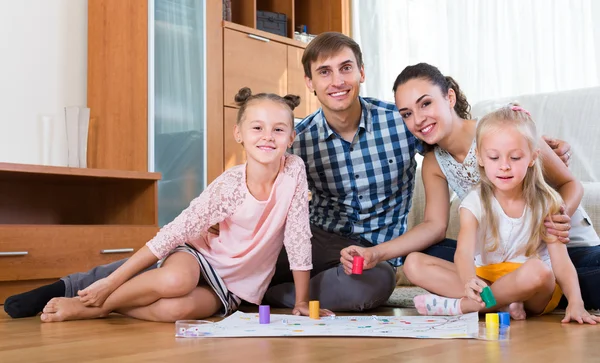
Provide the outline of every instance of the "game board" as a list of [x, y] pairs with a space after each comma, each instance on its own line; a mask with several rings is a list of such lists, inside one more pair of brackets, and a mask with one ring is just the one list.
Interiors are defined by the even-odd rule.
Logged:
[[288, 337], [311, 336], [341, 336], [374, 337], [429, 338], [477, 338], [479, 329], [478, 314], [473, 313], [457, 316], [346, 316], [326, 317], [316, 320], [305, 317], [289, 315], [271, 314], [270, 319], [270, 324], [259, 324], [259, 317], [257, 313], [244, 313], [239, 311], [219, 322], [215, 323], [196, 324], [176, 326], [176, 336], [183, 337]]

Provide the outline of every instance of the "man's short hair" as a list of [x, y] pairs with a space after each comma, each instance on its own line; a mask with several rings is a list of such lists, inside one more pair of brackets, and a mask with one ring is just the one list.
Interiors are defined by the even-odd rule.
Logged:
[[339, 32], [325, 32], [320, 34], [307, 45], [302, 57], [302, 63], [304, 68], [305, 76], [312, 79], [311, 70], [311, 64], [316, 61], [321, 57], [327, 58], [347, 47], [351, 49], [355, 56], [358, 67], [363, 67], [362, 53], [359, 45], [351, 38]]

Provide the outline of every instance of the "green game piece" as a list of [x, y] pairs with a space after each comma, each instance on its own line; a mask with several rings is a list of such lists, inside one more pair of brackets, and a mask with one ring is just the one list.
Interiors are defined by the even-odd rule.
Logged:
[[481, 293], [481, 297], [485, 304], [485, 308], [490, 308], [496, 305], [496, 301], [494, 297], [490, 287], [486, 286]]

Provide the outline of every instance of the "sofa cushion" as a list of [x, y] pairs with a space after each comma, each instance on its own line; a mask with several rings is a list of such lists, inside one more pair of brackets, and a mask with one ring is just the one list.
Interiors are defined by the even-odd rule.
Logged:
[[583, 182], [584, 191], [584, 195], [581, 203], [590, 218], [596, 232], [600, 235], [600, 182]]
[[600, 144], [597, 139], [600, 134], [600, 124], [598, 120], [600, 113], [600, 87], [588, 88], [557, 92], [517, 96], [479, 102], [472, 107], [472, 117], [480, 117], [497, 108], [510, 102], [517, 102], [524, 108], [530, 111], [540, 133], [541, 134], [566, 140], [572, 146], [572, 160], [570, 168], [577, 179], [586, 182], [600, 182]]

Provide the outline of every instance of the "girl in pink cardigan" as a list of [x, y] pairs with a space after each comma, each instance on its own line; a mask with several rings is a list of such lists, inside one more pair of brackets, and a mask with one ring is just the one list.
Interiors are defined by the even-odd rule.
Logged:
[[[308, 315], [309, 282], [312, 266], [308, 203], [308, 191], [304, 162], [297, 156], [285, 154], [294, 139], [293, 109], [299, 104], [299, 97], [290, 95], [283, 97], [273, 94], [252, 95], [250, 89], [242, 88], [235, 97], [240, 107], [234, 132], [237, 142], [243, 145], [247, 159], [247, 163], [227, 170], [215, 180], [172, 222], [161, 229], [158, 234], [110, 276], [96, 282], [80, 292], [77, 298], [53, 298], [44, 309], [40, 320], [47, 322], [104, 317], [113, 311], [140, 319], [171, 322], [181, 319], [200, 319], [219, 313], [226, 315], [236, 311], [242, 299], [255, 304], [260, 303], [274, 273], [276, 261], [281, 249], [285, 244], [296, 287], [296, 301], [293, 315]], [[159, 260], [160, 268], [137, 274]], [[219, 224], [220, 235], [209, 233], [209, 227]], [[322, 309], [324, 315], [331, 313]]]

